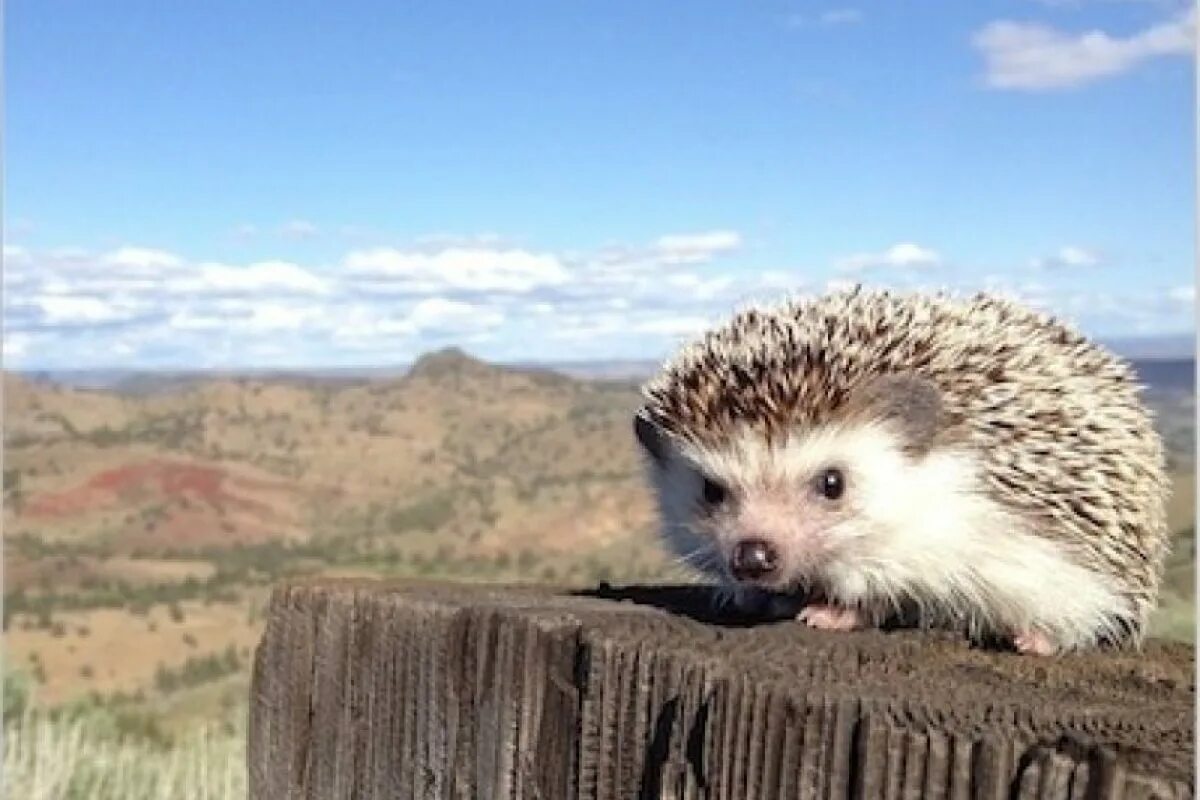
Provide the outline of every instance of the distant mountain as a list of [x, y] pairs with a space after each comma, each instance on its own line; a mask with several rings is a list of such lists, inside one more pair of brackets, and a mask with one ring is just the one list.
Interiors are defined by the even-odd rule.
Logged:
[[239, 381], [251, 380], [264, 383], [309, 385], [316, 383], [339, 385], [349, 385], [401, 377], [409, 371], [407, 366], [368, 367], [260, 368], [177, 370], [153, 369], [142, 370], [118, 368], [43, 370], [17, 371], [21, 376], [34, 383], [57, 385], [85, 390], [108, 391], [137, 396], [169, 393], [207, 382], [220, 380]]
[[1195, 392], [1196, 382], [1196, 363], [1194, 359], [1164, 359], [1143, 359], [1131, 361], [1140, 381], [1153, 391]]
[[1102, 343], [1123, 357], [1132, 360], [1177, 360], [1181, 359], [1194, 360], [1196, 339], [1193, 333], [1176, 334], [1147, 337], [1101, 339]]
[[[98, 369], [25, 371], [18, 374], [36, 383], [49, 383], [81, 389], [105, 390], [130, 395], [148, 395], [174, 391], [212, 380], [252, 380], [264, 383], [294, 385], [351, 385], [398, 379], [423, 362], [476, 360], [472, 356], [454, 347], [425, 355], [412, 365], [340, 367], [250, 368], [227, 370], [156, 370]], [[1099, 341], [1119, 355], [1132, 361], [1145, 382], [1155, 387], [1176, 389], [1194, 386], [1195, 339], [1191, 333], [1164, 336], [1103, 339]], [[498, 365], [525, 370], [548, 371], [583, 380], [622, 381], [641, 381], [661, 366], [661, 359], [604, 359], [585, 361], [546, 361], [530, 359], [508, 362]]]
[[521, 366], [546, 369], [575, 378], [589, 380], [641, 380], [653, 374], [661, 365], [661, 360], [597, 360], [595, 361], [554, 361], [540, 362], [536, 361], [520, 362]]
[[[536, 544], [543, 550], [587, 552], [609, 541], [638, 535], [649, 522], [629, 420], [638, 398], [628, 385], [577, 380], [540, 368], [497, 367], [452, 347], [425, 355], [400, 377], [350, 381], [335, 371], [333, 381], [302, 372], [229, 376], [211, 373], [120, 373], [107, 391], [64, 386], [42, 376], [5, 375], [6, 469], [19, 474], [24, 510], [6, 518], [8, 531], [102, 540], [119, 554], [170, 553], [263, 540], [264, 530], [281, 539], [304, 541], [337, 530], [362, 529], [380, 544], [412, 546], [411, 529], [439, 534], [431, 550], [454, 544], [459, 555], [473, 557]], [[536, 540], [546, 531], [575, 531], [552, 547]]]

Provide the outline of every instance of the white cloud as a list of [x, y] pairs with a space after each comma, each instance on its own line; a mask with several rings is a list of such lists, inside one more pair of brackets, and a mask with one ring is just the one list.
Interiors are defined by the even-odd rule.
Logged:
[[1029, 301], [1034, 298], [1047, 296], [1050, 291], [1048, 285], [1035, 281], [1014, 281], [1012, 278], [1000, 275], [986, 277], [984, 282], [985, 288], [991, 291], [1003, 292]]
[[435, 330], [455, 331], [494, 327], [504, 322], [504, 315], [495, 310], [469, 303], [438, 297], [423, 299], [414, 306], [407, 319], [416, 331]]
[[3, 247], [3, 258], [5, 263], [9, 263], [19, 261], [27, 261], [29, 258], [29, 251], [25, 248], [20, 246], [5, 244]]
[[183, 331], [219, 331], [229, 329], [231, 322], [229, 317], [211, 313], [199, 313], [191, 309], [187, 309], [173, 312], [166, 323], [171, 329]]
[[1188, 9], [1167, 20], [1124, 38], [1096, 30], [1075, 34], [1065, 33], [1041, 24], [1001, 20], [990, 23], [975, 34], [972, 44], [984, 57], [986, 84], [995, 89], [1036, 91], [1072, 88], [1125, 72], [1152, 58], [1195, 54], [1195, 9]]
[[664, 264], [698, 264], [710, 261], [716, 256], [737, 250], [742, 245], [742, 237], [737, 231], [716, 230], [701, 233], [668, 235], [660, 237], [655, 243], [653, 247], [657, 260]]
[[735, 280], [729, 275], [706, 278], [690, 273], [677, 273], [677, 274], [665, 276], [662, 284], [673, 289], [685, 291], [692, 297], [698, 300], [709, 300], [718, 296], [729, 288]]
[[1195, 285], [1187, 285], [1174, 287], [1167, 291], [1169, 300], [1175, 303], [1189, 307], [1195, 306]]
[[1036, 258], [1031, 261], [1031, 266], [1040, 269], [1067, 268], [1083, 268], [1097, 266], [1101, 260], [1099, 254], [1081, 247], [1068, 245], [1061, 248], [1055, 253], [1049, 256]]
[[21, 333], [6, 333], [3, 337], [2, 347], [3, 357], [6, 359], [22, 359], [29, 351], [32, 337], [27, 334]]
[[[566, 321], [581, 330], [585, 325], [602, 338], [581, 340], [580, 346], [601, 348], [607, 340], [633, 335], [650, 336], [628, 326], [654, 302], [653, 319], [682, 316], [690, 309], [717, 301], [730, 276], [695, 274], [649, 260], [607, 267], [586, 254], [572, 256], [475, 245], [405, 251], [392, 248], [352, 251], [332, 269], [316, 269], [285, 261], [232, 264], [192, 261], [167, 251], [131, 246], [95, 255], [80, 250], [30, 251], [26, 260], [5, 269], [7, 334], [33, 336], [48, 344], [13, 357], [76, 367], [83, 363], [230, 364], [253, 362], [284, 335], [295, 342], [280, 355], [293, 364], [309, 359], [326, 362], [346, 355], [389, 361], [417, 354], [434, 342], [453, 340], [492, 341], [497, 330], [528, 348]], [[126, 357], [117, 342], [135, 348]]]
[[[172, 253], [133, 246], [106, 253], [28, 251], [25, 259], [5, 265], [7, 353], [21, 366], [140, 365], [253, 366], [400, 362], [448, 342], [480, 344], [475, 351], [492, 358], [642, 357], [660, 353], [747, 302], [771, 302], [781, 295], [846, 287], [848, 281], [832, 281], [823, 288], [818, 270], [743, 271], [690, 263], [700, 254], [723, 252], [741, 243], [741, 236], [667, 235], [638, 247], [609, 246], [593, 252], [537, 252], [514, 246], [461, 245], [353, 250], [330, 267], [271, 260], [239, 265], [192, 260]], [[1141, 301], [1095, 291], [1073, 292], [1028, 281], [1011, 284], [1002, 274], [987, 282], [1035, 304], [1126, 329], [1145, 324], [1166, 328], [1190, 324], [1194, 291], [1190, 287], [1148, 286]], [[850, 271], [880, 267], [870, 282], [910, 289], [934, 280], [951, 280], [971, 290], [980, 288], [979, 272], [929, 271], [943, 260], [933, 249], [910, 241], [840, 260]], [[1095, 255], [1082, 247], [1062, 247], [1053, 257], [1079, 266]], [[664, 251], [674, 258], [682, 264], [662, 261]]]
[[875, 253], [867, 252], [854, 254], [838, 260], [835, 267], [842, 272], [859, 272], [870, 269], [889, 268], [927, 268], [939, 266], [942, 262], [941, 256], [935, 250], [910, 242], [903, 242], [893, 245], [884, 251]]
[[460, 339], [478, 335], [502, 325], [506, 320], [503, 313], [489, 306], [464, 302], [442, 297], [431, 297], [423, 299], [406, 309], [392, 307], [384, 308], [367, 305], [355, 305], [328, 316], [327, 320], [330, 335], [336, 341], [360, 349], [382, 349], [384, 344], [397, 338], [408, 339], [427, 334], [448, 334]]
[[227, 333], [236, 333], [240, 336], [285, 331], [298, 331], [309, 326], [318, 327], [326, 323], [327, 311], [321, 307], [290, 304], [284, 301], [256, 299], [239, 302], [223, 302], [204, 307], [200, 310], [189, 308], [172, 313], [167, 322], [168, 327], [177, 331]]
[[82, 251], [54, 251], [39, 260], [37, 274], [43, 292], [54, 294], [109, 294], [119, 291], [137, 291], [216, 296], [234, 293], [266, 292], [310, 294], [321, 294], [330, 291], [329, 281], [294, 263], [275, 260], [257, 262], [242, 266], [212, 262], [190, 263], [180, 256], [166, 251], [136, 247], [124, 247], [95, 257]]
[[1171, 288], [1157, 287], [1117, 292], [1089, 284], [1074, 283], [1064, 286], [1052, 286], [1033, 281], [1016, 281], [1000, 274], [985, 277], [982, 286], [963, 287], [972, 291], [980, 287], [991, 293], [1014, 300], [1056, 317], [1094, 336], [1120, 336], [1162, 333], [1177, 333], [1194, 327], [1194, 288], [1190, 285]]
[[295, 264], [281, 261], [265, 261], [251, 264], [245, 267], [231, 266], [215, 263], [205, 263], [198, 265], [195, 272], [177, 280], [169, 287], [176, 291], [224, 293], [235, 292], [292, 292], [304, 294], [322, 294], [329, 291], [328, 282]]
[[301, 219], [295, 219], [287, 222], [282, 225], [279, 230], [280, 234], [288, 238], [297, 239], [310, 239], [319, 235], [319, 229], [314, 223]]
[[[163, 250], [126, 246], [110, 252], [101, 257], [100, 262], [103, 266], [122, 268], [131, 271], [150, 273], [160, 270], [179, 267], [183, 263], [180, 257]], [[73, 251], [69, 253], [58, 253], [60, 258], [86, 256], [82, 251]]]
[[390, 287], [401, 292], [430, 293], [448, 289], [524, 293], [540, 287], [560, 285], [568, 280], [567, 270], [556, 256], [515, 249], [495, 250], [476, 247], [452, 247], [431, 253], [382, 248], [353, 251], [343, 259], [343, 266], [351, 275], [373, 279], [385, 288]]
[[87, 296], [53, 295], [42, 295], [33, 298], [33, 303], [41, 309], [45, 320], [49, 325], [62, 324], [102, 323], [126, 320], [136, 315], [137, 307], [133, 304]]
[[254, 331], [298, 330], [311, 322], [319, 320], [323, 316], [320, 309], [291, 306], [281, 303], [265, 302], [255, 304], [251, 310], [250, 317], [243, 322], [244, 328]]

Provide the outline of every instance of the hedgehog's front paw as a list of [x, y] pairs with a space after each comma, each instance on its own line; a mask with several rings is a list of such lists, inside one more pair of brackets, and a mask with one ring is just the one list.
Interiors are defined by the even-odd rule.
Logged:
[[863, 627], [863, 621], [859, 611], [855, 608], [839, 606], [828, 604], [813, 604], [807, 606], [799, 612], [796, 618], [810, 627], [825, 630], [850, 631]]
[[1013, 643], [1017, 651], [1024, 655], [1050, 656], [1056, 654], [1058, 649], [1052, 640], [1043, 633], [1035, 631], [1024, 631], [1013, 637]]

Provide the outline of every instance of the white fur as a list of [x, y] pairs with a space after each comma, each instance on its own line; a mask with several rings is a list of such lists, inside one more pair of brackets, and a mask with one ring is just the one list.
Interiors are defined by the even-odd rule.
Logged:
[[[835, 553], [822, 567], [821, 577], [837, 601], [876, 610], [878, 616], [899, 601], [914, 601], [928, 624], [955, 622], [974, 630], [1009, 634], [1042, 631], [1063, 648], [1085, 646], [1104, 633], [1111, 617], [1128, 609], [1105, 578], [1073, 561], [1063, 545], [1034, 533], [1022, 520], [990, 500], [980, 483], [975, 461], [969, 453], [939, 450], [916, 462], [904, 455], [893, 432], [877, 424], [826, 428], [771, 449], [753, 434], [741, 435], [720, 451], [687, 448], [654, 470], [666, 540], [680, 556], [703, 552], [705, 564], [691, 564], [728, 580], [724, 566], [725, 554], [750, 517], [757, 533], [766, 533], [786, 550], [810, 546], [814, 534]], [[849, 480], [845, 500], [850, 509], [813, 533], [811, 519], [824, 517], [806, 505], [812, 476], [829, 464], [844, 465]], [[698, 468], [736, 490], [747, 508], [710, 522], [698, 522], [695, 511], [701, 485]]]

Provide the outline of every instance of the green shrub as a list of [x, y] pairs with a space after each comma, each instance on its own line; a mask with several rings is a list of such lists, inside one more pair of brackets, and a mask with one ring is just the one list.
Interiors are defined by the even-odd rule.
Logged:
[[387, 526], [392, 532], [397, 534], [412, 530], [435, 531], [454, 517], [454, 507], [450, 497], [444, 492], [431, 497], [420, 500], [412, 504], [391, 510], [387, 516]]
[[6, 665], [3, 676], [3, 718], [6, 725], [10, 720], [22, 717], [29, 705], [32, 692], [32, 680], [30, 675]]
[[209, 683], [242, 671], [243, 661], [234, 645], [230, 645], [222, 652], [190, 657], [178, 668], [172, 669], [160, 664], [155, 674], [155, 687], [164, 694]]

